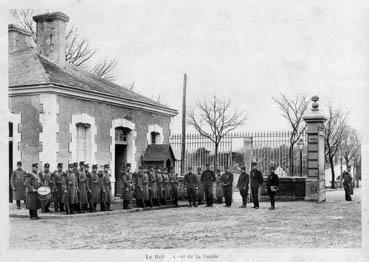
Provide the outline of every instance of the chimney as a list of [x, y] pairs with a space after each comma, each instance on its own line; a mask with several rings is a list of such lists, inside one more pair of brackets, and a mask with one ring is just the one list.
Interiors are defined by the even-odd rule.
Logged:
[[32, 47], [32, 34], [24, 29], [20, 27], [13, 24], [9, 24], [8, 27], [8, 51], [11, 52], [27, 48], [28, 47]]
[[61, 12], [55, 12], [38, 15], [33, 17], [33, 19], [36, 23], [37, 40], [36, 47], [38, 52], [49, 60], [61, 66], [65, 66], [65, 56], [66, 34], [66, 24], [69, 20], [68, 16]]

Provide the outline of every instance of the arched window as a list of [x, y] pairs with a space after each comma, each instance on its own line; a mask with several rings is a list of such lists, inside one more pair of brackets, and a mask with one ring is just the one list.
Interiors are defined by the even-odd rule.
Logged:
[[155, 144], [158, 143], [158, 139], [160, 135], [160, 133], [158, 132], [151, 132], [151, 144]]

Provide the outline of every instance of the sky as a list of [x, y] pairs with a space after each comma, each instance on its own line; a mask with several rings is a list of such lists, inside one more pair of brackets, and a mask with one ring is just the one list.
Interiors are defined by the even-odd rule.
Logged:
[[[237, 130], [244, 131], [289, 130], [289, 126], [272, 99], [282, 93], [292, 97], [298, 95], [319, 96], [322, 110], [330, 101], [335, 107], [350, 111], [349, 123], [354, 127], [363, 130], [365, 122], [368, 116], [366, 103], [368, 98], [368, 31], [369, 9], [365, 1], [303, 1], [299, 0], [235, 1], [188, 1], [67, 1], [63, 4], [47, 6], [41, 1], [35, 1], [32, 7], [40, 12], [49, 11], [62, 11], [70, 17], [69, 25], [78, 28], [82, 37], [89, 40], [92, 46], [98, 48], [97, 59], [114, 58], [118, 63], [115, 71], [118, 84], [135, 83], [135, 91], [147, 96], [156, 98], [159, 94], [162, 103], [178, 110], [179, 115], [172, 120], [172, 133], [179, 133], [181, 129], [181, 109], [183, 78], [184, 73], [188, 74], [187, 96], [188, 110], [192, 109], [196, 102], [216, 96], [224, 100], [231, 99], [232, 106], [247, 113], [247, 122]], [[189, 127], [188, 132], [194, 131]]]

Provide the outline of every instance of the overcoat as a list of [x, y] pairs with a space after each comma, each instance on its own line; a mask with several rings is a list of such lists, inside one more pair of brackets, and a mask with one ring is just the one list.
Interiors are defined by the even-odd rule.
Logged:
[[53, 175], [55, 183], [55, 189], [53, 193], [53, 197], [56, 202], [63, 203], [63, 194], [62, 181], [64, 176], [65, 178], [66, 174], [62, 171], [57, 170], [57, 171], [54, 172]]
[[171, 188], [171, 196], [174, 198], [178, 198], [178, 185], [177, 174], [173, 172], [169, 173], [169, 180]]
[[26, 208], [32, 210], [36, 210], [40, 208], [41, 208], [41, 202], [38, 196], [37, 190], [42, 184], [41, 180], [40, 179], [36, 173], [32, 172], [27, 174], [26, 178], [25, 183], [24, 183], [27, 190]]
[[346, 171], [345, 171], [342, 176], [343, 180], [343, 186], [345, 191], [350, 193], [351, 195], [353, 194], [352, 179], [351, 174]]
[[277, 187], [279, 186], [279, 182], [278, 175], [277, 176], [274, 172], [268, 175], [266, 184], [267, 188], [267, 193], [270, 195], [275, 195], [276, 193], [277, 192], [272, 192], [271, 190], [271, 186], [277, 186]]
[[132, 173], [124, 171], [123, 174], [122, 192], [122, 196], [123, 200], [127, 200], [130, 202], [132, 201], [134, 188]]
[[146, 201], [150, 199], [149, 190], [149, 174], [147, 172], [143, 172], [142, 175], [142, 179], [143, 195], [143, 200]]
[[219, 176], [221, 175], [217, 176], [216, 181], [216, 198], [220, 198], [224, 196], [223, 189], [221, 183], [221, 176]]
[[91, 192], [90, 197], [91, 195], [91, 200], [90, 198], [91, 203], [95, 203], [95, 204], [100, 202], [100, 198], [101, 182], [98, 175], [95, 171], [92, 171], [90, 180], [91, 186], [90, 188]]
[[111, 186], [110, 174], [108, 172], [104, 172], [102, 179], [102, 192], [103, 190], [102, 198], [103, 196], [102, 202], [110, 204], [112, 199]]
[[201, 180], [202, 173], [198, 173], [194, 176], [196, 176], [198, 188], [197, 190], [197, 194], [198, 200], [203, 200], [204, 198], [204, 186]]
[[143, 189], [144, 191], [143, 186], [143, 174], [142, 172], [138, 172], [136, 176], [136, 181], [135, 185], [136, 193], [136, 200], [140, 200], [142, 199], [143, 201], [144, 194]]
[[190, 172], [186, 174], [185, 173], [184, 180], [184, 184], [185, 188], [190, 189], [196, 189], [198, 186], [198, 181], [196, 175], [191, 172]]
[[63, 203], [77, 204], [79, 203], [78, 194], [78, 188], [77, 179], [74, 172], [67, 172], [64, 181], [63, 186], [64, 192], [66, 189], [66, 202]]
[[164, 192], [163, 178], [162, 173], [158, 173], [160, 172], [156, 173], [157, 181], [158, 194], [158, 198], [161, 199], [164, 197], [163, 190]]
[[87, 204], [88, 202], [87, 191], [88, 193], [89, 188], [87, 182], [87, 175], [85, 171], [86, 170], [80, 170], [79, 173], [79, 185], [80, 199], [80, 203], [83, 204]]
[[170, 190], [169, 175], [167, 173], [163, 173], [162, 177], [163, 177], [164, 193], [165, 198], [169, 198], [170, 196]]
[[157, 177], [155, 172], [151, 171], [149, 174], [149, 185], [150, 195], [151, 199], [155, 199], [158, 198], [158, 192], [157, 181]]
[[26, 189], [24, 183], [26, 179], [27, 174], [24, 170], [20, 169], [21, 170], [16, 169], [13, 173], [12, 172], [10, 184], [11, 182], [11, 187], [14, 188], [13, 193], [13, 199], [16, 200], [25, 200], [26, 193]]

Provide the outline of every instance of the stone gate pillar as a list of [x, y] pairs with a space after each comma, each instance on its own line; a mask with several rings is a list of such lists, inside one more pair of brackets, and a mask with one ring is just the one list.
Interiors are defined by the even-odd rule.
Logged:
[[318, 105], [319, 97], [314, 95], [311, 100], [313, 101], [312, 107], [306, 114], [303, 118], [307, 126], [306, 130], [307, 134], [307, 147], [308, 151], [307, 158], [307, 170], [308, 175], [306, 180], [305, 201], [313, 201], [322, 202], [326, 200], [325, 189], [325, 172], [324, 168], [325, 160], [325, 144], [324, 123], [326, 120], [325, 116], [319, 110], [319, 103]]

